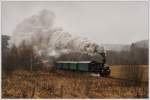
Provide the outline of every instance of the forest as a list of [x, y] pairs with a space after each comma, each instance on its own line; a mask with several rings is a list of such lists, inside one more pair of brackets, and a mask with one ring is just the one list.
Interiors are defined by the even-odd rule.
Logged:
[[[44, 58], [45, 57], [38, 56], [35, 52], [32, 45], [27, 45], [23, 42], [19, 47], [13, 46], [10, 48], [8, 47], [8, 43], [9, 37], [7, 36], [2, 36], [2, 69], [6, 71], [11, 71], [15, 69], [21, 68], [29, 70], [36, 69], [40, 69], [40, 71], [43, 65], [42, 61]], [[138, 47], [133, 43], [132, 45], [131, 43], [130, 49], [127, 51], [123, 51], [123, 50], [119, 52], [110, 50], [106, 51], [106, 55], [105, 53], [106, 59], [106, 64], [111, 65], [131, 65], [129, 64], [136, 65], [147, 65], [148, 63], [148, 48], [142, 48]], [[71, 53], [63, 54], [58, 58], [57, 59], [52, 57], [48, 59], [51, 59], [50, 62], [55, 63], [55, 61], [60, 60], [73, 60], [78, 61], [83, 60], [92, 60], [93, 56], [86, 54], [84, 54], [80, 52], [69, 52]]]

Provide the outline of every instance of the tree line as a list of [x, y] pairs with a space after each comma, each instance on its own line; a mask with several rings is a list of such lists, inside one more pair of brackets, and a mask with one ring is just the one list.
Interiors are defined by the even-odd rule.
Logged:
[[[34, 50], [32, 45], [26, 45], [24, 41], [22, 44], [23, 45], [17, 46], [19, 47], [13, 46], [10, 48], [8, 48], [8, 41], [3, 41], [2, 42], [2, 70], [9, 71], [11, 71], [15, 69], [21, 68], [29, 70], [33, 70], [40, 69], [43, 67], [43, 63], [41, 62], [42, 58], [35, 53], [35, 50]], [[148, 48], [142, 48], [135, 46], [137, 45], [132, 44], [130, 47], [130, 50], [126, 51], [121, 51], [119, 52], [115, 51], [111, 51], [111, 50], [106, 52], [106, 63], [110, 65], [128, 65], [130, 64], [135, 65], [148, 64]], [[81, 61], [86, 60], [84, 61], [91, 60], [97, 60], [97, 61], [102, 57], [94, 56], [96, 57], [86, 54], [84, 54], [80, 52], [69, 52], [71, 53], [63, 54], [58, 58], [53, 60], [57, 61], [58, 60], [64, 60]], [[9, 38], [5, 39], [8, 40], [8, 39]], [[3, 36], [2, 39], [3, 40]]]
[[127, 51], [123, 51], [123, 50], [119, 52], [113, 51], [107, 51], [106, 56], [106, 63], [113, 65], [123, 65], [121, 64], [126, 65], [130, 65], [128, 64], [137, 65], [147, 65], [148, 63], [148, 48], [143, 48], [139, 47], [134, 44], [133, 44], [129, 47], [131, 48]]
[[[105, 57], [106, 55], [106, 63], [110, 65], [131, 65], [129, 64], [136, 65], [147, 65], [148, 63], [148, 48], [141, 48], [136, 46], [136, 45], [133, 44], [131, 45], [129, 50], [123, 51], [123, 50], [119, 52], [118, 51], [114, 51], [110, 50], [106, 52]], [[94, 59], [92, 58], [96, 58], [93, 60], [98, 60], [96, 61], [100, 60], [100, 57], [97, 57], [86, 54], [84, 54], [80, 52], [72, 52], [70, 53], [61, 55], [58, 59], [59, 60], [64, 60], [75, 61], [73, 60], [77, 61], [90, 60], [90, 61]]]
[[6, 47], [5, 46], [2, 50], [2, 71], [9, 72], [11, 72], [16, 69], [20, 69], [31, 70], [29, 71], [35, 70], [41, 68], [42, 64], [41, 62], [40, 64], [40, 60], [41, 58], [35, 54], [35, 52], [32, 46], [33, 45], [26, 45], [23, 41], [22, 45], [21, 45], [18, 47], [15, 46], [15, 45], [10, 48]]

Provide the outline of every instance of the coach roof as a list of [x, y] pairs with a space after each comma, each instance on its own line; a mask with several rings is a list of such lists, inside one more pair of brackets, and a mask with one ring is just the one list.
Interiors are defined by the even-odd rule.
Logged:
[[57, 63], [92, 63], [94, 61], [57, 61]]

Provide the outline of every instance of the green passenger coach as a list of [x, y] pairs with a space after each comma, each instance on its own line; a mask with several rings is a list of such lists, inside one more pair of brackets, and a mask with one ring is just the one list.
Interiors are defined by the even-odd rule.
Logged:
[[109, 67], [104, 65], [104, 64], [94, 61], [57, 61], [56, 66], [57, 69], [66, 70], [76, 71], [85, 72], [93, 72], [98, 73], [102, 76], [108, 76], [110, 74], [110, 70]]

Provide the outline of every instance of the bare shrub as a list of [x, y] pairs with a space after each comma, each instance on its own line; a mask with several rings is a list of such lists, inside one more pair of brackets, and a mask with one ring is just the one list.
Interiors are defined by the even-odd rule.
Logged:
[[85, 84], [85, 94], [87, 97], [90, 93], [92, 82], [93, 81], [87, 80]]
[[142, 78], [142, 74], [140, 68], [140, 66], [138, 65], [130, 65], [126, 67], [124, 67], [122, 71], [123, 71], [122, 74], [125, 79], [125, 83], [126, 85], [130, 85], [139, 86], [141, 84]]

